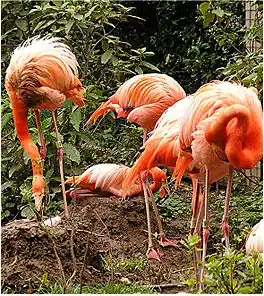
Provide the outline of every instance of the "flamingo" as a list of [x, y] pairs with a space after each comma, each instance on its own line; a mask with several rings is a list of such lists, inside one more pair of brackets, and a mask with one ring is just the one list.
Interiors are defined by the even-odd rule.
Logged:
[[[149, 169], [154, 165], [164, 165], [175, 166], [173, 175], [177, 176], [175, 184], [179, 184], [183, 174], [189, 173], [193, 180], [194, 191], [193, 196], [193, 216], [191, 226], [193, 228], [197, 217], [196, 228], [192, 231], [199, 233], [202, 216], [204, 210], [203, 241], [203, 266], [201, 274], [204, 274], [204, 266], [207, 242], [209, 234], [207, 222], [207, 199], [209, 191], [209, 184], [218, 180], [229, 173], [226, 195], [225, 209], [223, 217], [222, 228], [227, 248], [229, 248], [229, 227], [227, 219], [231, 189], [233, 168], [241, 169], [254, 167], [262, 156], [262, 143], [261, 106], [254, 89], [248, 89], [240, 85], [227, 82], [214, 81], [201, 87], [191, 98], [186, 98], [178, 102], [166, 111], [172, 115], [172, 123], [160, 120], [160, 129], [155, 130], [144, 146], [145, 150], [132, 169], [123, 185], [125, 190], [141, 170]], [[203, 199], [200, 190], [201, 184], [205, 184], [205, 193]], [[233, 153], [236, 148], [237, 153]]]
[[252, 229], [247, 239], [246, 244], [246, 252], [249, 253], [255, 252], [259, 253], [263, 253], [263, 243], [264, 225], [264, 219], [261, 219]]
[[[70, 51], [69, 47], [61, 42], [59, 38], [43, 38], [35, 37], [28, 40], [16, 49], [13, 54], [6, 72], [5, 87], [11, 101], [14, 123], [17, 135], [22, 147], [29, 156], [31, 160], [33, 172], [32, 190], [37, 213], [42, 212], [42, 202], [45, 184], [43, 176], [43, 162], [46, 156], [46, 151], [45, 142], [40, 123], [40, 110], [45, 109], [51, 111], [53, 123], [56, 135], [62, 190], [63, 198], [65, 206], [65, 216], [68, 217], [68, 211], [64, 185], [63, 162], [63, 149], [59, 137], [55, 113], [56, 109], [62, 106], [66, 99], [70, 100], [79, 107], [84, 107], [84, 103], [82, 93], [84, 90], [78, 78], [78, 64], [74, 54]], [[40, 152], [30, 137], [27, 118], [29, 109], [33, 109], [34, 111], [41, 144], [40, 148]]]
[[201, 220], [204, 214], [203, 225], [203, 244], [202, 265], [200, 287], [204, 285], [205, 261], [206, 252], [209, 233], [207, 217], [208, 217], [208, 197], [210, 184], [220, 179], [224, 176], [228, 174], [228, 178], [224, 211], [222, 222], [222, 231], [225, 238], [225, 242], [227, 250], [230, 248], [229, 239], [230, 230], [228, 222], [228, 218], [229, 204], [231, 193], [233, 169], [252, 169], [262, 157], [262, 111], [256, 88], [247, 88], [235, 83], [216, 81], [213, 82], [203, 85], [194, 95], [189, 108], [182, 119], [179, 136], [180, 148], [180, 156], [178, 157], [174, 173], [177, 175], [177, 183], [179, 183], [183, 174], [191, 171], [193, 175], [200, 183], [205, 184], [205, 190], [199, 216], [197, 220], [195, 232], [200, 228]]
[[[130, 197], [138, 195], [143, 193], [142, 185], [138, 177], [134, 184], [129, 189], [125, 196], [123, 193], [122, 186], [124, 180], [129, 172], [131, 168], [127, 166], [119, 164], [105, 163], [94, 165], [88, 168], [82, 175], [78, 176], [68, 177], [64, 184], [74, 184], [78, 188], [76, 192], [76, 197], [82, 197], [87, 195], [87, 193], [92, 192], [99, 190], [103, 192], [109, 192], [115, 196], [122, 197]], [[160, 169], [155, 167], [149, 171], [147, 175], [153, 179], [153, 183], [150, 187], [152, 192], [155, 192], [160, 189], [160, 194], [162, 198], [165, 193], [164, 191], [166, 183], [166, 173]], [[69, 191], [68, 195], [74, 198], [73, 191]]]
[[[155, 127], [149, 138], [143, 146], [143, 151], [140, 157], [131, 169], [126, 179], [123, 184], [124, 191], [128, 190], [133, 182], [143, 171], [152, 169], [155, 165], [160, 166], [164, 166], [172, 170], [174, 169], [180, 148], [179, 141], [176, 140], [179, 136], [180, 124], [180, 120], [192, 100], [192, 96], [189, 96], [177, 102], [166, 110], [157, 122]], [[195, 202], [197, 194], [198, 201], [201, 201], [201, 188], [197, 185], [195, 180], [192, 177], [194, 188], [193, 199]], [[161, 244], [171, 245], [175, 245], [175, 241], [170, 241], [162, 236], [161, 237]], [[196, 205], [193, 203], [193, 209], [194, 215], [197, 215]]]
[[[124, 180], [132, 168], [122, 165], [106, 163], [95, 165], [89, 168], [80, 176], [69, 177], [64, 184], [73, 184], [80, 189], [67, 191], [67, 195], [70, 197], [82, 197], [89, 196], [89, 193], [99, 190], [105, 192], [109, 192], [119, 197], [134, 196], [144, 193], [147, 215], [149, 217], [149, 209], [148, 204], [146, 201], [148, 194], [153, 198], [153, 193], [160, 189], [160, 195], [162, 198], [165, 194], [166, 184], [166, 173], [156, 167], [151, 168], [148, 172], [145, 171], [141, 176], [136, 179], [134, 183], [124, 195], [123, 188], [122, 190]], [[152, 240], [151, 234], [150, 217], [147, 220], [149, 245], [148, 244], [147, 257], [150, 258], [155, 259], [160, 261], [160, 255], [154, 250]], [[165, 236], [157, 209], [154, 203], [154, 211], [160, 233], [160, 237], [164, 243], [163, 246], [167, 246], [169, 241]], [[152, 178], [153, 184], [149, 185], [146, 177]], [[144, 182], [141, 182], [143, 178]], [[149, 192], [147, 193], [148, 188]]]
[[143, 144], [145, 143], [148, 130], [153, 129], [157, 121], [165, 110], [179, 100], [186, 96], [185, 92], [181, 86], [171, 77], [165, 74], [152, 73], [154, 74], [145, 74], [137, 75], [127, 81], [119, 87], [115, 94], [111, 96], [109, 100], [101, 104], [99, 108], [92, 114], [86, 124], [87, 125], [95, 123], [99, 116], [103, 115], [103, 116], [111, 110], [115, 111], [119, 117], [126, 118], [128, 122], [133, 122], [141, 126], [144, 130], [143, 137]]

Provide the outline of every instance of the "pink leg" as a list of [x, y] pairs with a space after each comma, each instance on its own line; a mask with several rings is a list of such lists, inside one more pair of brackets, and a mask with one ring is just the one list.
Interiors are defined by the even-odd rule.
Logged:
[[148, 181], [147, 179], [146, 181], [147, 189], [152, 203], [155, 215], [156, 220], [158, 225], [160, 241], [159, 242], [160, 245], [164, 247], [172, 246], [175, 247], [177, 246], [177, 242], [174, 240], [169, 240], [165, 235], [162, 225], [160, 216], [158, 210], [157, 205], [156, 205], [153, 193], [150, 188]]
[[[200, 191], [200, 187], [201, 185], [199, 184], [197, 179], [192, 178], [193, 190], [193, 202], [192, 206], [193, 210], [190, 228], [190, 235], [193, 235], [195, 230], [196, 223], [197, 217], [197, 208], [197, 204], [199, 196]], [[199, 277], [198, 268], [198, 261], [197, 261], [199, 258], [200, 252], [198, 253], [197, 251], [193, 250], [194, 266], [194, 270], [196, 282], [196, 287], [198, 288]], [[198, 229], [198, 236], [200, 233], [200, 229]], [[200, 246], [197, 245], [198, 249]]]
[[158, 253], [153, 247], [152, 236], [151, 228], [150, 217], [149, 204], [147, 191], [146, 184], [146, 177], [144, 173], [144, 172], [140, 175], [143, 188], [144, 195], [146, 208], [147, 221], [148, 233], [148, 247], [147, 254], [146, 254], [149, 259], [155, 259], [159, 261], [161, 261], [160, 255]]
[[228, 184], [227, 182], [226, 196], [225, 201], [224, 214], [222, 220], [222, 232], [224, 236], [225, 240], [226, 249], [229, 251], [230, 249], [230, 244], [229, 240], [230, 232], [230, 228], [228, 223], [228, 219], [229, 205], [231, 194], [232, 185], [233, 177], [233, 168], [231, 165], [229, 168]]
[[44, 162], [44, 161], [46, 157], [46, 153], [47, 149], [46, 148], [44, 135], [43, 135], [41, 127], [40, 112], [38, 109], [35, 109], [34, 111], [36, 122], [37, 127], [39, 135], [40, 141], [40, 153], [43, 164]]
[[59, 135], [56, 120], [55, 112], [53, 111], [51, 111], [52, 115], [52, 118], [54, 126], [56, 137], [57, 150], [58, 150], [59, 165], [61, 180], [62, 192], [64, 204], [65, 216], [68, 220], [69, 216], [69, 215], [67, 203], [66, 194], [64, 180], [63, 160], [63, 149], [62, 144], [59, 138]]
[[202, 265], [200, 282], [199, 289], [203, 288], [204, 287], [205, 279], [205, 263], [207, 248], [207, 243], [209, 238], [208, 219], [208, 204], [209, 186], [210, 188], [209, 181], [209, 171], [207, 167], [206, 170], [206, 180], [205, 185], [204, 204], [204, 211], [203, 230], [203, 246], [202, 261]]

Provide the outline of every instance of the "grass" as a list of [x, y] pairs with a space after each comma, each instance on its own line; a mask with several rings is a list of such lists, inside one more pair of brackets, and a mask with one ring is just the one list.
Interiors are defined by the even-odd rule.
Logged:
[[114, 259], [112, 260], [106, 259], [105, 265], [106, 269], [115, 272], [123, 272], [125, 271], [130, 272], [134, 272], [143, 270], [147, 263], [147, 261], [133, 258], [122, 258], [120, 259]]
[[[126, 285], [117, 283], [108, 283], [106, 284], [99, 284], [87, 286], [82, 286], [82, 294], [132, 294], [136, 293], [145, 294], [153, 294], [153, 289], [135, 284]], [[64, 294], [63, 286], [60, 281], [56, 281], [53, 285], [49, 284], [46, 284], [45, 287], [41, 287], [34, 293], [39, 294]], [[80, 284], [74, 285], [70, 289], [66, 290], [67, 294], [80, 294]], [[1, 292], [4, 294], [13, 294], [18, 293], [14, 289], [7, 287]]]

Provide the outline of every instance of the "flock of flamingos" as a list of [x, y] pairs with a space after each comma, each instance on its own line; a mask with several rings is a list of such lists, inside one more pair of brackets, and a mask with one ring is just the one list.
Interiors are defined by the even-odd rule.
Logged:
[[[166, 173], [158, 167], [165, 167], [171, 170], [178, 186], [183, 175], [187, 174], [192, 180], [193, 185], [191, 234], [197, 233], [201, 238], [203, 251], [196, 254], [196, 278], [201, 287], [204, 283], [206, 248], [209, 235], [208, 220], [208, 198], [210, 185], [228, 174], [224, 213], [222, 221], [222, 229], [227, 250], [230, 250], [228, 216], [233, 170], [252, 169], [262, 157], [262, 110], [257, 91], [253, 86], [248, 88], [236, 83], [213, 81], [202, 86], [192, 95], [186, 96], [184, 89], [172, 78], [164, 74], [144, 74], [135, 76], [127, 81], [105, 102], [91, 115], [86, 125], [93, 124], [97, 119], [111, 110], [115, 111], [118, 117], [122, 117], [142, 127], [144, 131], [142, 153], [132, 168], [123, 165], [111, 164], [100, 164], [90, 167], [80, 176], [73, 176], [64, 181], [63, 162], [63, 149], [59, 137], [55, 113], [56, 109], [61, 107], [65, 100], [69, 100], [79, 107], [86, 107], [83, 98], [84, 89], [78, 77], [78, 62], [68, 46], [61, 42], [59, 38], [41, 38], [37, 37], [28, 40], [14, 51], [6, 73], [5, 86], [11, 101], [14, 122], [18, 138], [22, 147], [30, 156], [33, 172], [32, 190], [38, 218], [42, 218], [42, 202], [45, 185], [43, 174], [43, 165], [46, 155], [45, 139], [41, 129], [40, 109], [50, 110], [56, 135], [63, 198], [65, 206], [65, 216], [68, 217], [67, 196], [84, 196], [96, 190], [105, 191], [120, 197], [137, 195], [143, 193], [145, 199], [149, 239], [147, 257], [161, 261], [160, 253], [153, 248], [149, 212], [149, 199], [151, 200], [159, 229], [161, 246], [176, 246], [177, 242], [166, 238], [152, 193], [160, 189], [160, 197], [164, 197], [166, 189], [169, 193], [166, 181]], [[263, 220], [253, 228], [247, 243], [247, 250], [263, 251], [262, 235], [257, 234], [263, 227]], [[27, 119], [29, 108], [34, 110], [41, 145], [39, 150], [30, 137]], [[73, 184], [75, 189], [65, 190], [65, 184]], [[201, 268], [197, 268], [197, 258], [202, 260]]]

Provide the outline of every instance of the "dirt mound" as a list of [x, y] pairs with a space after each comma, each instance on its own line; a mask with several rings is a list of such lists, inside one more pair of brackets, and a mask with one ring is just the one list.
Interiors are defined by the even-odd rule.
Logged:
[[[60, 224], [45, 231], [42, 230], [36, 221], [18, 220], [10, 223], [2, 227], [2, 288], [10, 287], [21, 293], [30, 293], [37, 290], [40, 280], [44, 273], [48, 273], [48, 279], [53, 280], [61, 277], [61, 272], [54, 248], [56, 249], [67, 280], [75, 270], [73, 282], [78, 284], [82, 281], [85, 285], [110, 282], [120, 282], [121, 278], [127, 278], [132, 282], [144, 285], [170, 283], [180, 283], [180, 273], [175, 271], [191, 266], [185, 254], [177, 248], [171, 248], [163, 249], [164, 256], [161, 263], [156, 261], [146, 261], [147, 241], [147, 231], [144, 200], [141, 196], [123, 202], [119, 199], [114, 199], [110, 197], [91, 197], [83, 199], [77, 199], [75, 205], [70, 206], [71, 219], [67, 220], [63, 218]], [[180, 239], [186, 235], [189, 229], [184, 229], [174, 221], [165, 224], [165, 230], [168, 237]], [[120, 268], [119, 262], [129, 259], [133, 259], [146, 263], [140, 268]], [[152, 213], [152, 233], [158, 230]], [[158, 240], [154, 239], [155, 248], [158, 248]], [[171, 293], [178, 290], [170, 290]]]

